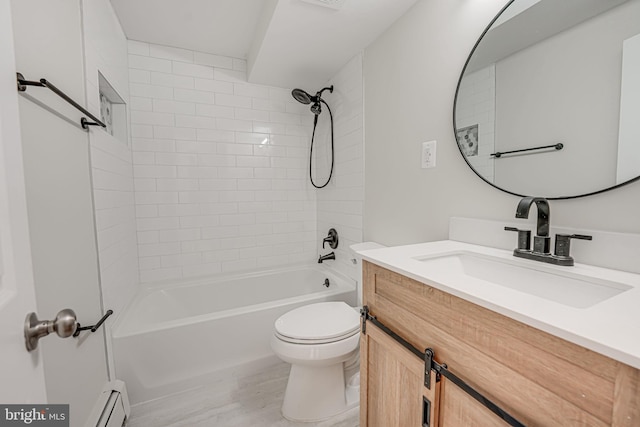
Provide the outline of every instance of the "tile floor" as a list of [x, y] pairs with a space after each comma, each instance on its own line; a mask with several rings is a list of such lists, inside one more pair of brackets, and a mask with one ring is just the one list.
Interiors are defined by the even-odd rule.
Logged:
[[232, 378], [156, 400], [134, 406], [127, 427], [272, 427], [357, 427], [359, 423], [359, 408], [355, 408], [330, 420], [317, 423], [300, 423], [288, 421], [281, 416], [280, 409], [288, 377], [289, 365], [281, 363], [264, 372], [243, 378]]

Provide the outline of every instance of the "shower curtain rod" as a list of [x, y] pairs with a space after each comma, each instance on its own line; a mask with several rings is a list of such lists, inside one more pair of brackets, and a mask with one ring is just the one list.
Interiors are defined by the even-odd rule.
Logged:
[[94, 121], [92, 122], [89, 121], [83, 116], [80, 121], [82, 128], [86, 130], [90, 126], [100, 126], [106, 129], [106, 125], [79, 104], [72, 99], [50, 82], [43, 78], [38, 82], [25, 80], [23, 75], [18, 72], [17, 75], [17, 87], [18, 91], [23, 92], [27, 90], [27, 86], [45, 87], [49, 89], [74, 107]]

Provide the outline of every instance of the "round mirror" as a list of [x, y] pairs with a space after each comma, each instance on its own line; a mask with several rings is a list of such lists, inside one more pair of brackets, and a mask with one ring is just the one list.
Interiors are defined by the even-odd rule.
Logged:
[[538, 196], [554, 199], [579, 197], [604, 191], [640, 179], [640, 0], [512, 0], [488, 26], [474, 47], [463, 69], [456, 92], [454, 107], [454, 129], [460, 151], [468, 164], [482, 179], [499, 189], [520, 196]]

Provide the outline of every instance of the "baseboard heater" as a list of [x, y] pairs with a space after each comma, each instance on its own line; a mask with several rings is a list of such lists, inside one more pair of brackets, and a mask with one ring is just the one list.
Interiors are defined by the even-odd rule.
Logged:
[[102, 391], [86, 424], [86, 427], [122, 427], [130, 414], [130, 408], [129, 401], [124, 382], [119, 380], [115, 380], [107, 383]]

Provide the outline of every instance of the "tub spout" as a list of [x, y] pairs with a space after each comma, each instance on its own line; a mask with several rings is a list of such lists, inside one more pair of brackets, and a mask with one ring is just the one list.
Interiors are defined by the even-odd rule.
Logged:
[[321, 263], [326, 260], [335, 260], [335, 253], [333, 252], [330, 253], [325, 255], [321, 255], [318, 260], [318, 263]]

